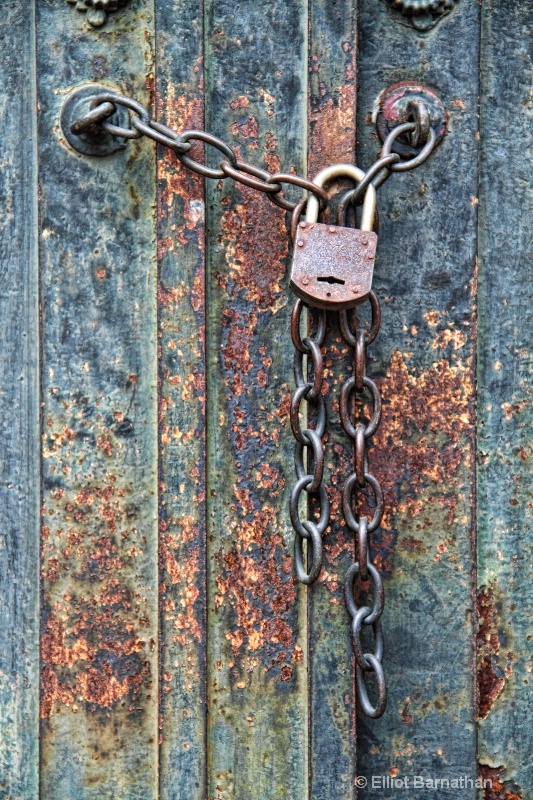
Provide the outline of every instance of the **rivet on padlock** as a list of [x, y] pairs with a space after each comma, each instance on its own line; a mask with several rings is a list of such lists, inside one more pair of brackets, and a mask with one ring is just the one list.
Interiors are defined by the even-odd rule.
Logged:
[[[298, 224], [291, 271], [290, 286], [293, 292], [311, 307], [340, 310], [352, 307], [364, 301], [371, 291], [377, 240], [377, 235], [373, 231], [376, 208], [376, 189], [370, 183], [364, 197], [360, 227], [356, 229], [327, 224], [318, 223], [319, 201], [313, 194], [308, 200], [305, 221]], [[355, 165], [337, 164], [325, 168], [312, 181], [321, 187], [337, 177], [349, 177], [360, 183], [366, 173]]]

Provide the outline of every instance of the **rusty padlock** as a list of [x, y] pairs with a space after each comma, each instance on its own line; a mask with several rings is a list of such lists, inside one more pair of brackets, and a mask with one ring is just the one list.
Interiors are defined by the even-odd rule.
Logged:
[[[308, 200], [305, 221], [299, 223], [296, 233], [290, 281], [291, 290], [309, 306], [323, 309], [340, 310], [352, 307], [364, 301], [371, 291], [377, 241], [377, 236], [373, 229], [376, 210], [376, 188], [370, 183], [364, 197], [360, 229], [318, 223], [319, 201], [313, 194]], [[312, 181], [321, 187], [337, 177], [349, 177], [360, 183], [365, 174], [359, 167], [347, 164], [338, 164], [325, 168]]]

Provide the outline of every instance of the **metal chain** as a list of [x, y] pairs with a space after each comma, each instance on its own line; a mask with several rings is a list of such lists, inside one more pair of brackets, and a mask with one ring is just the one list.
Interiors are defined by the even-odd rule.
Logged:
[[[317, 580], [322, 564], [322, 536], [329, 523], [329, 501], [327, 492], [323, 483], [324, 453], [322, 441], [326, 427], [326, 411], [323, 393], [323, 359], [321, 349], [326, 333], [326, 312], [318, 309], [314, 327], [315, 335], [302, 338], [300, 326], [305, 305], [299, 298], [294, 305], [291, 318], [291, 336], [295, 348], [294, 359], [294, 373], [296, 388], [291, 399], [290, 419], [292, 431], [296, 440], [294, 458], [297, 481], [290, 494], [290, 516], [295, 535], [294, 544], [294, 556], [295, 568], [298, 579], [309, 586]], [[300, 500], [304, 491], [308, 497], [316, 496], [319, 506], [319, 519], [300, 519]], [[300, 423], [301, 405], [306, 402], [306, 412], [313, 410], [315, 417], [314, 423], [306, 422], [304, 431]], [[303, 550], [303, 539], [307, 540], [307, 561], [312, 566], [307, 570]], [[310, 364], [313, 381], [306, 380], [307, 368]]]
[[[178, 132], [152, 118], [146, 108], [132, 98], [111, 91], [98, 94], [92, 101], [90, 110], [71, 125], [71, 132], [78, 136], [90, 130], [103, 130], [109, 134], [127, 139], [136, 139], [145, 136], [174, 151], [177, 157], [184, 166], [204, 177], [222, 180], [228, 178], [264, 193], [272, 203], [286, 210], [296, 213], [303, 210], [309, 194], [314, 194], [318, 199], [322, 210], [328, 202], [328, 196], [324, 190], [306, 178], [292, 173], [272, 173], [239, 160], [230, 145], [212, 134], [201, 130], [187, 130]], [[395, 172], [412, 170], [428, 158], [436, 143], [436, 135], [430, 127], [426, 142], [423, 109], [414, 106], [411, 115], [412, 119], [394, 128], [385, 140], [379, 157], [356, 188], [345, 197], [343, 202], [355, 205], [360, 203], [370, 182], [378, 187]], [[195, 160], [189, 155], [194, 142], [200, 142], [211, 147], [222, 156], [218, 167], [210, 167]], [[406, 160], [392, 150], [397, 137], [410, 135], [411, 146], [422, 148], [416, 156]], [[112, 123], [110, 119], [117, 111], [117, 105], [129, 110], [131, 127], [120, 126]], [[292, 184], [304, 190], [302, 197], [296, 201], [292, 201], [282, 195], [285, 184]]]
[[[341, 334], [350, 347], [354, 348], [354, 373], [342, 386], [340, 401], [340, 416], [345, 432], [354, 440], [354, 471], [345, 482], [342, 500], [343, 513], [347, 527], [352, 531], [356, 540], [356, 561], [347, 572], [345, 589], [347, 607], [352, 620], [351, 625], [353, 649], [357, 664], [357, 694], [362, 711], [371, 718], [379, 718], [385, 711], [387, 693], [382, 663], [384, 643], [380, 618], [383, 610], [384, 592], [381, 576], [371, 560], [369, 546], [369, 535], [378, 529], [381, 523], [384, 509], [382, 492], [379, 482], [369, 469], [368, 452], [368, 443], [378, 429], [381, 419], [381, 398], [377, 385], [366, 373], [367, 348], [374, 340], [379, 330], [381, 317], [379, 301], [372, 291], [369, 297], [371, 308], [371, 320], [370, 331], [366, 332], [356, 314], [352, 312], [351, 322], [348, 311], [339, 311]], [[363, 583], [370, 580], [373, 586], [373, 599], [371, 605], [358, 605], [356, 583], [358, 579]], [[374, 509], [372, 519], [354, 514], [358, 494], [368, 495], [370, 489], [369, 503]], [[365, 652], [360, 638], [364, 626], [372, 628], [375, 642], [373, 653]], [[365, 673], [374, 672], [377, 689], [377, 702], [372, 706], [365, 683]], [[371, 410], [369, 418], [365, 420], [363, 397], [366, 390], [370, 398]], [[350, 410], [352, 406], [361, 412], [357, 421], [352, 423]]]
[[[357, 694], [362, 711], [369, 717], [378, 718], [385, 712], [387, 693], [382, 663], [384, 646], [381, 618], [384, 602], [383, 581], [370, 556], [369, 535], [379, 528], [383, 515], [383, 495], [379, 482], [369, 470], [368, 444], [379, 426], [381, 417], [381, 397], [376, 383], [366, 375], [367, 347], [374, 341], [380, 326], [381, 313], [377, 297], [372, 291], [369, 296], [371, 311], [370, 330], [366, 332], [355, 312], [339, 311], [341, 335], [354, 351], [354, 372], [341, 389], [340, 414], [343, 427], [354, 443], [354, 470], [344, 484], [342, 506], [346, 525], [354, 534], [357, 558], [347, 572], [345, 589], [347, 609], [351, 617], [352, 644], [357, 666]], [[294, 373], [296, 388], [291, 400], [290, 419], [295, 442], [294, 462], [297, 479], [290, 496], [290, 517], [295, 532], [294, 559], [297, 578], [306, 585], [314, 584], [321, 572], [323, 549], [322, 537], [329, 523], [330, 510], [328, 494], [323, 481], [324, 467], [323, 439], [326, 429], [326, 408], [323, 393], [323, 357], [321, 349], [326, 335], [326, 311], [308, 308], [299, 298], [294, 305], [291, 320], [291, 336], [295, 348]], [[322, 211], [328, 202], [328, 195], [322, 188], [305, 178], [292, 173], [271, 173], [239, 160], [226, 142], [205, 131], [186, 130], [179, 133], [151, 118], [147, 110], [134, 99], [111, 92], [103, 92], [93, 99], [90, 111], [72, 124], [71, 131], [77, 135], [99, 127], [111, 135], [131, 139], [145, 136], [174, 151], [183, 165], [204, 177], [222, 180], [228, 178], [264, 193], [272, 203], [292, 212], [291, 231], [293, 241], [300, 217], [311, 194], [317, 197]], [[435, 147], [436, 139], [425, 103], [416, 101], [408, 109], [407, 120], [392, 130], [385, 140], [378, 158], [355, 188], [343, 195], [338, 207], [338, 222], [345, 225], [348, 209], [362, 203], [370, 183], [377, 189], [394, 173], [415, 169], [427, 159]], [[218, 167], [210, 167], [192, 158], [190, 152], [195, 141], [214, 148], [222, 156]], [[392, 149], [399, 136], [407, 137], [412, 147], [421, 149], [414, 157], [404, 159]], [[365, 494], [374, 510], [371, 519], [354, 514], [357, 494]], [[114, 125], [109, 119], [120, 105], [130, 111], [131, 128]], [[373, 587], [371, 604], [359, 604], [357, 583], [370, 581]], [[370, 701], [364, 675], [373, 671], [378, 695], [374, 706]], [[305, 191], [295, 203], [282, 195], [284, 184], [292, 184]], [[365, 652], [361, 638], [365, 626], [374, 632], [374, 652]], [[366, 421], [363, 416], [365, 390], [371, 398], [372, 413]], [[350, 411], [352, 405], [361, 410], [361, 419], [352, 423]], [[302, 336], [301, 325], [308, 325], [311, 319], [314, 336]], [[300, 507], [304, 496], [307, 500], [307, 517], [302, 519]], [[306, 419], [310, 412], [314, 420]]]

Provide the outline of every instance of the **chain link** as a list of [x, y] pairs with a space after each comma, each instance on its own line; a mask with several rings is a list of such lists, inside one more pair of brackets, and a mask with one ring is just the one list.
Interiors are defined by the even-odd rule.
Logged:
[[[307, 325], [307, 314], [302, 313], [307, 308], [299, 298], [294, 305], [291, 318], [291, 336], [295, 348], [294, 363], [294, 373], [296, 389], [292, 396], [290, 417], [293, 434], [296, 440], [294, 460], [297, 479], [290, 496], [290, 516], [294, 531], [295, 568], [298, 579], [308, 586], [317, 580], [322, 564], [322, 537], [329, 523], [329, 498], [323, 482], [324, 454], [322, 440], [326, 426], [325, 400], [322, 394], [323, 382], [323, 359], [321, 349], [326, 335], [326, 311], [317, 310], [314, 327], [314, 336], [301, 337], [302, 315]], [[308, 500], [314, 496], [318, 502], [319, 519], [300, 519], [300, 501], [305, 490]], [[301, 429], [300, 416], [302, 401], [306, 402], [306, 415], [312, 410], [315, 416], [314, 424], [307, 419], [305, 430]], [[303, 539], [307, 540], [307, 560], [310, 567], [306, 569], [303, 548]], [[312, 381], [306, 378], [308, 366], [311, 366]], [[309, 513], [309, 501], [305, 510]]]
[[[356, 313], [352, 311], [352, 321], [347, 311], [340, 312], [340, 326], [343, 337], [350, 347], [354, 348], [354, 374], [345, 381], [341, 391], [340, 406], [340, 416], [345, 432], [354, 440], [354, 471], [345, 482], [342, 498], [343, 515], [347, 526], [352, 532], [356, 541], [357, 560], [348, 570], [346, 578], [346, 604], [352, 620], [351, 626], [353, 649], [357, 664], [357, 691], [360, 707], [367, 716], [378, 719], [385, 711], [387, 693], [382, 663], [384, 643], [380, 618], [383, 610], [384, 594], [382, 579], [370, 556], [368, 537], [380, 527], [384, 511], [383, 494], [378, 479], [369, 471], [368, 444], [381, 422], [381, 398], [377, 385], [366, 373], [367, 348], [374, 340], [378, 332], [381, 318], [379, 302], [373, 291], [369, 297], [371, 308], [371, 321], [369, 333], [365, 331]], [[356, 584], [357, 578], [362, 584], [371, 581], [373, 588], [373, 605], [358, 605], [357, 598], [359, 593]], [[358, 505], [356, 496], [361, 493], [368, 497], [368, 504], [374, 508], [372, 518], [356, 515], [353, 508]], [[363, 628], [371, 627], [374, 635], [374, 653], [365, 652], [361, 639]], [[375, 677], [377, 696], [375, 706], [370, 702], [364, 674], [372, 672]], [[364, 399], [365, 390], [369, 394], [371, 413], [364, 417]], [[352, 421], [350, 411], [352, 406], [360, 412], [358, 421]]]

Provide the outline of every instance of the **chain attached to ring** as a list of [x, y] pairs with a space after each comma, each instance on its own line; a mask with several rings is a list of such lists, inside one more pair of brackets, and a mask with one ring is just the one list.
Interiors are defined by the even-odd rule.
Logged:
[[[381, 526], [384, 510], [383, 493], [379, 482], [370, 469], [368, 453], [370, 443], [381, 422], [381, 399], [378, 387], [366, 371], [367, 349], [374, 341], [380, 328], [381, 312], [378, 297], [372, 290], [368, 296], [371, 312], [369, 331], [365, 330], [356, 310], [338, 310], [339, 326], [343, 339], [353, 351], [353, 371], [342, 387], [339, 401], [341, 422], [346, 433], [354, 442], [354, 468], [343, 486], [342, 505], [345, 524], [354, 536], [356, 559], [347, 572], [345, 586], [346, 605], [351, 619], [352, 646], [356, 664], [356, 689], [360, 710], [370, 718], [379, 718], [386, 710], [387, 690], [383, 667], [384, 639], [381, 621], [384, 603], [384, 589], [381, 575], [371, 560], [369, 538]], [[295, 532], [295, 567], [298, 578], [308, 585], [319, 577], [322, 548], [321, 536], [328, 524], [327, 513], [329, 507], [323, 481], [324, 454], [320, 438], [326, 427], [324, 399], [321, 394], [323, 354], [319, 352], [325, 341], [326, 311], [305, 306], [299, 298], [293, 308], [291, 330], [298, 367], [295, 371], [296, 387], [291, 406], [292, 429], [297, 441], [295, 460], [297, 481], [291, 494], [291, 519]], [[387, 138], [378, 159], [360, 179], [355, 177], [357, 186], [343, 195], [337, 208], [337, 224], [345, 226], [348, 209], [363, 202], [370, 185], [379, 186], [399, 167], [415, 168], [426, 159], [435, 146], [435, 133], [425, 130], [425, 114], [421, 112], [421, 118], [398, 126]], [[420, 137], [421, 152], [406, 163], [392, 149], [396, 137], [408, 133]], [[319, 520], [300, 518], [298, 507], [304, 489], [310, 498], [319, 497]], [[301, 404], [305, 399], [309, 410], [313, 409], [316, 421], [302, 431], [299, 424]], [[316, 332], [314, 338], [302, 338], [300, 323], [305, 308]], [[300, 216], [308, 202], [304, 198], [294, 209], [291, 224], [292, 237], [294, 242]], [[372, 628], [374, 640], [372, 652], [366, 652], [361, 639], [364, 629]], [[360, 585], [370, 582], [372, 588], [370, 601], [359, 603]], [[366, 684], [366, 676], [374, 673], [376, 701], [372, 703]], [[304, 352], [309, 357], [312, 378], [306, 379], [301, 365]], [[363, 498], [373, 511], [371, 518], [356, 512]], [[304, 569], [302, 553], [303, 537], [307, 540], [309, 570]], [[303, 465], [304, 445], [307, 451], [307, 472]], [[352, 421], [352, 409], [360, 413]]]
[[[269, 200], [279, 207], [292, 212], [302, 211], [310, 195], [314, 195], [318, 200], [323, 211], [328, 199], [327, 193], [308, 179], [290, 172], [273, 174], [237, 159], [231, 146], [213, 134], [199, 130], [187, 130], [178, 132], [152, 118], [146, 108], [133, 98], [111, 91], [98, 93], [92, 100], [90, 110], [71, 124], [70, 129], [72, 134], [79, 136], [91, 130], [102, 130], [113, 136], [128, 139], [137, 139], [144, 136], [174, 151], [177, 157], [185, 167], [205, 177], [220, 180], [231, 178], [237, 182], [265, 193]], [[370, 181], [377, 188], [394, 172], [411, 170], [423, 163], [430, 155], [436, 144], [436, 138], [432, 128], [427, 132], [425, 106], [413, 104], [411, 112], [412, 120], [399, 125], [387, 136], [378, 159], [346, 200], [354, 205], [360, 204]], [[217, 167], [210, 167], [195, 160], [189, 155], [195, 140], [211, 147], [223, 156]], [[409, 136], [411, 145], [422, 148], [416, 157], [404, 160], [393, 151], [395, 140], [401, 136]], [[110, 119], [117, 111], [117, 107], [127, 108], [130, 113], [130, 127], [113, 124]], [[303, 196], [297, 201], [290, 200], [282, 195], [283, 184], [292, 184], [304, 190]]]
[[[381, 421], [381, 399], [377, 385], [366, 373], [367, 348], [375, 339], [380, 326], [381, 313], [377, 296], [370, 291], [371, 329], [366, 333], [354, 309], [338, 311], [341, 335], [354, 352], [354, 372], [343, 385], [340, 397], [340, 414], [343, 428], [354, 443], [354, 469], [343, 487], [342, 507], [346, 525], [354, 535], [356, 560], [347, 572], [345, 589], [346, 603], [351, 619], [352, 640], [357, 672], [357, 694], [361, 710], [370, 718], [379, 718], [385, 711], [387, 693], [382, 663], [384, 644], [381, 622], [384, 600], [383, 581], [370, 556], [369, 537], [381, 524], [384, 508], [381, 486], [369, 467], [368, 446]], [[296, 575], [303, 584], [312, 585], [318, 578], [322, 567], [323, 537], [329, 523], [330, 509], [328, 493], [324, 481], [324, 436], [326, 432], [326, 407], [324, 397], [323, 347], [327, 328], [327, 315], [324, 309], [311, 309], [297, 298], [291, 316], [291, 336], [295, 348], [294, 363], [295, 390], [291, 399], [290, 420], [295, 441], [294, 464], [297, 479], [290, 496], [290, 516], [295, 534], [294, 558]], [[70, 126], [71, 133], [78, 136], [92, 129], [102, 129], [113, 136], [134, 139], [144, 135], [173, 151], [184, 166], [205, 177], [221, 180], [228, 178], [264, 193], [272, 203], [292, 212], [291, 231], [293, 242], [300, 218], [310, 199], [323, 210], [329, 197], [321, 186], [293, 173], [273, 174], [239, 160], [230, 146], [219, 138], [204, 131], [188, 130], [179, 133], [151, 118], [147, 110], [134, 99], [111, 92], [103, 92], [94, 98], [89, 111]], [[345, 226], [348, 209], [361, 204], [369, 188], [374, 192], [394, 173], [415, 169], [427, 159], [436, 145], [436, 136], [430, 124], [428, 111], [423, 101], [413, 101], [405, 122], [394, 128], [385, 140], [378, 159], [366, 173], [350, 167], [358, 175], [355, 187], [343, 196], [338, 207], [338, 223]], [[190, 153], [194, 140], [216, 149], [223, 156], [218, 167], [210, 167], [193, 159]], [[413, 158], [404, 159], [392, 149], [399, 136], [408, 137], [411, 147], [421, 149]], [[359, 582], [373, 585], [372, 603], [358, 605], [355, 585]], [[110, 120], [119, 105], [130, 110], [131, 128], [115, 125]], [[371, 401], [371, 413], [355, 422], [351, 418], [352, 405], [364, 412], [363, 396], [366, 391]], [[374, 512], [371, 519], [354, 511], [359, 495], [365, 495]], [[282, 195], [283, 184], [294, 184], [305, 191], [296, 203]], [[365, 626], [373, 628], [374, 652], [366, 652], [360, 637]], [[370, 701], [364, 675], [374, 672], [377, 694], [375, 705]], [[302, 519], [300, 508], [302, 497], [314, 500], [312, 512]], [[313, 335], [302, 334], [302, 325], [312, 327]]]

